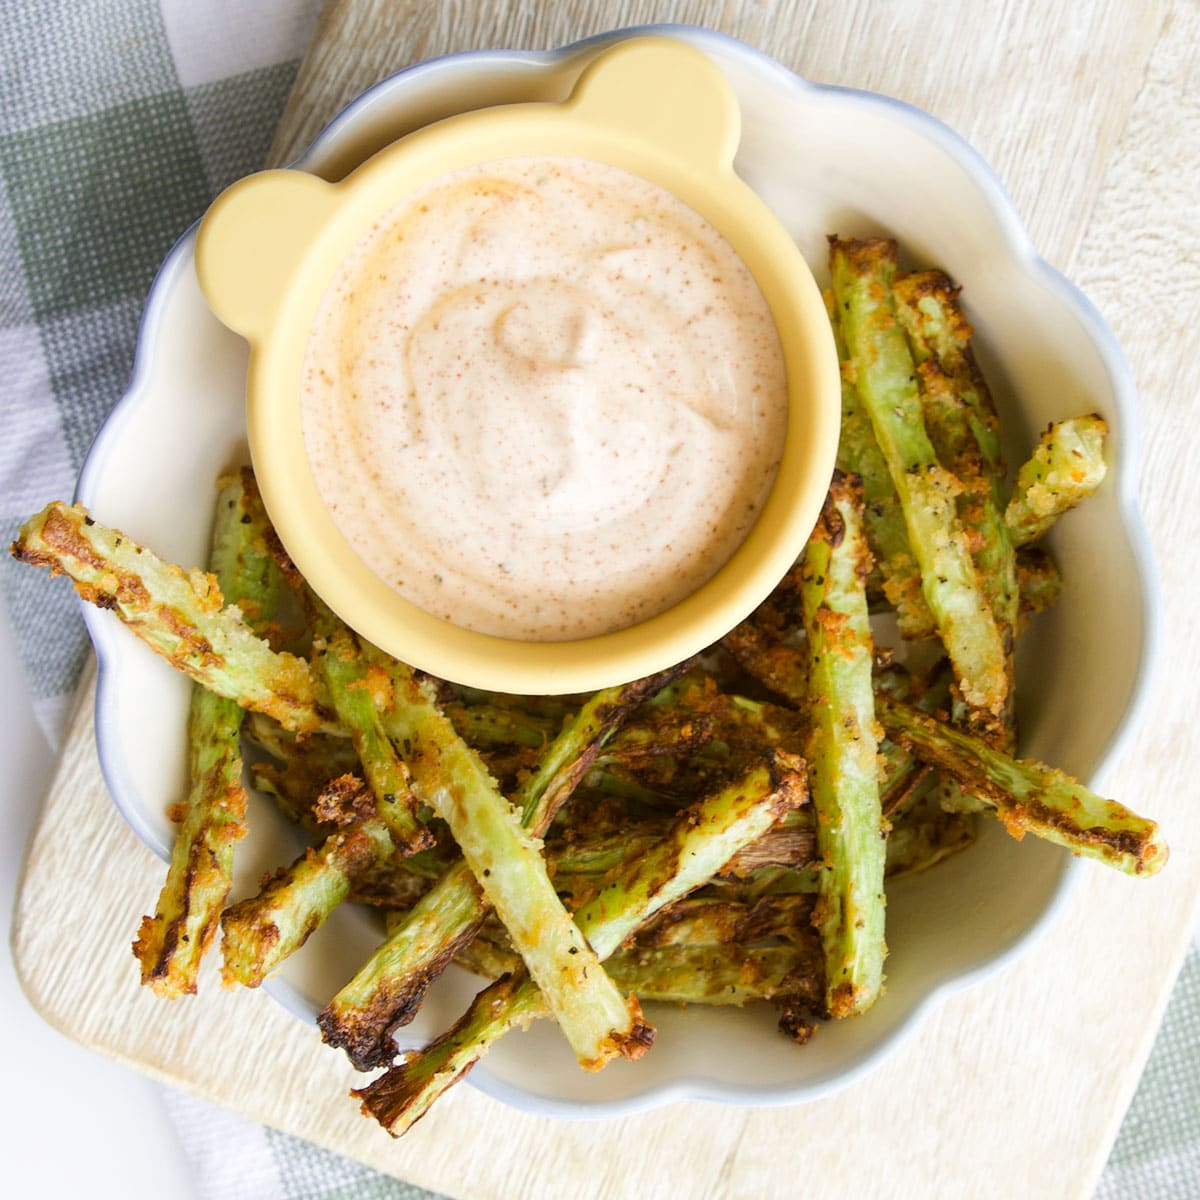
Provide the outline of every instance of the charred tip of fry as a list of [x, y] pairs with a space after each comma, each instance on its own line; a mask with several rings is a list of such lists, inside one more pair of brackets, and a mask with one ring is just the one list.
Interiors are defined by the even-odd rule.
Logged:
[[375, 990], [369, 1003], [358, 1009], [330, 1002], [318, 1015], [317, 1022], [323, 1041], [329, 1046], [343, 1050], [356, 1069], [368, 1071], [390, 1062], [396, 1054], [393, 1032], [411, 1022], [418, 1012], [430, 984], [453, 958], [461, 946], [471, 940], [475, 932], [473, 928], [442, 949], [440, 954], [421, 971], [412, 973], [405, 979], [403, 987], [383, 986]]
[[856, 238], [827, 235], [831, 258], [835, 255], [841, 255], [855, 271], [864, 271], [874, 270], [879, 263], [895, 263], [898, 253], [897, 242], [893, 239], [881, 237]]
[[634, 1061], [642, 1057], [652, 1045], [656, 1036], [656, 1030], [644, 1018], [640, 1004], [636, 996], [632, 994], [627, 998], [632, 1021], [631, 1029], [627, 1034], [614, 1034], [614, 1042], [617, 1053], [627, 1060]]
[[365, 1072], [387, 1064], [394, 1055], [395, 1047], [388, 1035], [377, 1027], [366, 1027], [356, 1021], [348, 1020], [328, 1007], [318, 1014], [317, 1021], [323, 1041], [332, 1048], [343, 1050], [355, 1069]]
[[[392, 1137], [398, 1137], [413, 1127], [428, 1110], [429, 1104], [418, 1104], [424, 1080], [416, 1075], [414, 1069], [421, 1061], [421, 1055], [411, 1054], [394, 1064], [383, 1074], [362, 1088], [350, 1090], [349, 1096], [360, 1101], [362, 1115], [375, 1119]], [[477, 1056], [462, 1067], [448, 1086], [458, 1082], [466, 1076], [477, 1060]]]
[[778, 1025], [781, 1032], [799, 1045], [807, 1044], [815, 1034], [818, 1027], [816, 1019], [817, 1015], [808, 1000], [795, 997], [787, 997], [774, 1001], [780, 1013]]
[[944, 302], [952, 302], [956, 300], [962, 289], [943, 271], [936, 268], [922, 271], [910, 272], [898, 277], [894, 283], [894, 290], [898, 296], [909, 302], [915, 301], [927, 296], [933, 296]]

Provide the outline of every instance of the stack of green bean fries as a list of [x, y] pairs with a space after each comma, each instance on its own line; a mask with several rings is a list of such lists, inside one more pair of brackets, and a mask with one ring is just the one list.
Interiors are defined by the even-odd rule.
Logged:
[[[978, 819], [996, 818], [1017, 838], [1028, 832], [1137, 876], [1157, 872], [1168, 852], [1156, 826], [1051, 767], [1015, 757], [1014, 646], [1027, 621], [1057, 598], [1062, 581], [1041, 537], [1104, 478], [1105, 422], [1089, 415], [1051, 425], [1009, 489], [995, 409], [976, 363], [956, 287], [940, 271], [899, 275], [894, 242], [831, 238], [828, 307], [843, 367], [843, 437], [828, 497], [803, 555], [761, 609], [702, 656], [657, 675], [575, 698], [488, 694], [420, 674], [359, 638], [307, 588], [275, 538], [249, 468], [220, 482], [209, 571], [175, 567], [75, 506], [55, 502], [25, 524], [11, 550], [18, 559], [68, 576], [83, 599], [107, 609], [195, 683], [189, 720], [190, 782], [164, 889], [133, 943], [144, 983], [166, 998], [195, 992], [200, 957], [220, 937], [225, 979], [254, 988], [271, 975], [345, 901], [379, 908], [379, 947], [319, 1013], [321, 1035], [362, 1070], [384, 1069], [354, 1095], [393, 1134], [403, 1133], [507, 1031], [551, 1016], [586, 1070], [646, 1053], [656, 1036], [642, 1003], [775, 1004], [783, 1033], [803, 1043], [823, 1021], [865, 1014], [886, 985], [885, 884], [969, 847]], [[231, 902], [234, 854], [249, 820], [243, 776], [309, 834], [310, 847], [251, 894]], [[416, 1014], [429, 987], [452, 963], [488, 981], [461, 1018], [422, 1050], [397, 1054], [393, 1034]], [[901, 639], [934, 647], [920, 672], [875, 640], [873, 613], [893, 610]]]

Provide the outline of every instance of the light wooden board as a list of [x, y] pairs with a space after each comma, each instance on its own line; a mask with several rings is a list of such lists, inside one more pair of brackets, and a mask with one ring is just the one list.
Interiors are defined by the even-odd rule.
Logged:
[[1190, 2], [901, 3], [637, 2], [396, 3], [389, 0], [339, 0], [326, 6], [272, 154], [285, 162], [344, 101], [401, 65], [444, 52], [490, 46], [546, 47], [626, 24], [665, 20], [706, 24], [751, 41], [810, 78], [879, 90], [919, 104], [965, 134], [997, 169], [1045, 256], [1082, 285], [1117, 331], [1138, 381], [1143, 403], [1143, 499], [1164, 585], [1164, 651], [1158, 684], [1137, 738], [1106, 782], [1114, 794], [1161, 819], [1174, 849], [1168, 870], [1150, 884], [1091, 868], [1058, 922], [1014, 967], [945, 1003], [879, 1071], [833, 1098], [798, 1108], [753, 1111], [692, 1103], [621, 1121], [564, 1123], [522, 1115], [461, 1086], [400, 1143], [391, 1141], [344, 1096], [353, 1078], [342, 1059], [263, 994], [222, 990], [210, 966], [198, 998], [170, 1005], [139, 989], [128, 943], [163, 870], [113, 811], [98, 770], [91, 721], [94, 688], [88, 680], [31, 847], [15, 920], [14, 953], [25, 989], [47, 1020], [83, 1043], [231, 1108], [432, 1189], [463, 1197], [769, 1196], [1082, 1197], [1090, 1194], [1141, 1071], [1194, 923], [1200, 876], [1200, 763], [1190, 725], [1200, 678], [1200, 641], [1191, 589], [1200, 568], [1200, 474], [1192, 464], [1200, 363], [1188, 344], [1200, 322], [1200, 159], [1200, 7]]

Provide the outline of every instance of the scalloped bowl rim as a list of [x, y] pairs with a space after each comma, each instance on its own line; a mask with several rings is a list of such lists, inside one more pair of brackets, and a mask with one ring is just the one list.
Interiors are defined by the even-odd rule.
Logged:
[[[290, 166], [310, 169], [378, 98], [422, 75], [494, 61], [548, 69], [588, 49], [626, 38], [654, 34], [681, 37], [701, 47], [712, 42], [792, 90], [838, 96], [889, 114], [929, 138], [980, 185], [1011, 257], [1030, 275], [1038, 277], [1078, 319], [1101, 358], [1121, 421], [1114, 473], [1117, 506], [1137, 569], [1143, 604], [1142, 652], [1125, 710], [1089, 776], [1093, 784], [1105, 775], [1132, 735], [1151, 688], [1160, 655], [1161, 611], [1150, 544], [1137, 499], [1140, 435], [1136, 389], [1128, 363], [1112, 331], [1086, 295], [1038, 253], [998, 175], [969, 142], [942, 121], [908, 102], [865, 90], [809, 81], [763, 52], [728, 35], [699, 26], [659, 23], [613, 30], [545, 51], [488, 49], [447, 54], [411, 65], [372, 85], [343, 108]], [[949, 996], [992, 976], [1031, 947], [1058, 917], [1081, 878], [1081, 862], [1067, 858], [1052, 896], [1036, 919], [1006, 945], [969, 968], [932, 986], [891, 1031], [850, 1065], [795, 1084], [740, 1087], [687, 1075], [621, 1099], [584, 1104], [534, 1095], [476, 1068], [467, 1080], [486, 1095], [526, 1111], [566, 1119], [602, 1119], [633, 1114], [678, 1101], [699, 1100], [758, 1108], [809, 1102], [843, 1089], [878, 1067]], [[76, 485], [76, 500], [85, 503], [103, 472], [107, 449], [145, 393], [149, 368], [169, 286], [191, 256], [198, 221], [179, 237], [155, 275], [139, 327], [130, 383], [93, 439]], [[167, 862], [171, 850], [126, 799], [131, 793], [107, 704], [121, 653], [113, 638], [117, 626], [98, 610], [81, 602], [84, 620], [95, 649], [98, 671], [94, 721], [101, 771], [117, 809], [141, 841]], [[288, 982], [278, 978], [263, 985], [272, 997], [300, 1019], [311, 1022], [307, 1004]]]

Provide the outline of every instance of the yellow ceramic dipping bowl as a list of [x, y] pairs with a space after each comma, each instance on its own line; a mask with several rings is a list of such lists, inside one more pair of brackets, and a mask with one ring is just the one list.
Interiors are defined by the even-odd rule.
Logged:
[[[216, 316], [251, 343], [246, 422], [252, 459], [267, 508], [285, 547], [318, 595], [356, 631], [397, 658], [443, 678], [491, 690], [544, 694], [593, 690], [660, 670], [714, 643], [761, 603], [799, 555], [816, 519], [832, 473], [839, 427], [840, 389], [837, 358], [819, 289], [791, 237], [732, 167], [741, 127], [735, 95], [721, 72], [701, 51], [668, 38], [648, 37], [624, 42], [595, 58], [564, 103], [503, 106], [454, 117], [413, 133], [383, 150], [337, 185], [296, 170], [268, 171], [239, 181], [215, 200], [199, 229], [195, 258], [201, 286]], [[758, 520], [731, 558], [699, 590], [655, 617], [619, 631], [572, 641], [532, 642], [478, 633], [437, 618], [402, 597], [363, 562], [337, 529], [314, 481], [303, 441], [301, 405], [306, 346], [322, 299], [338, 268], [375, 222], [423, 185], [462, 167], [529, 155], [583, 158], [624, 169], [672, 192], [720, 231], [744, 261], [767, 300], [782, 343], [788, 386], [788, 427], [777, 476]]]

